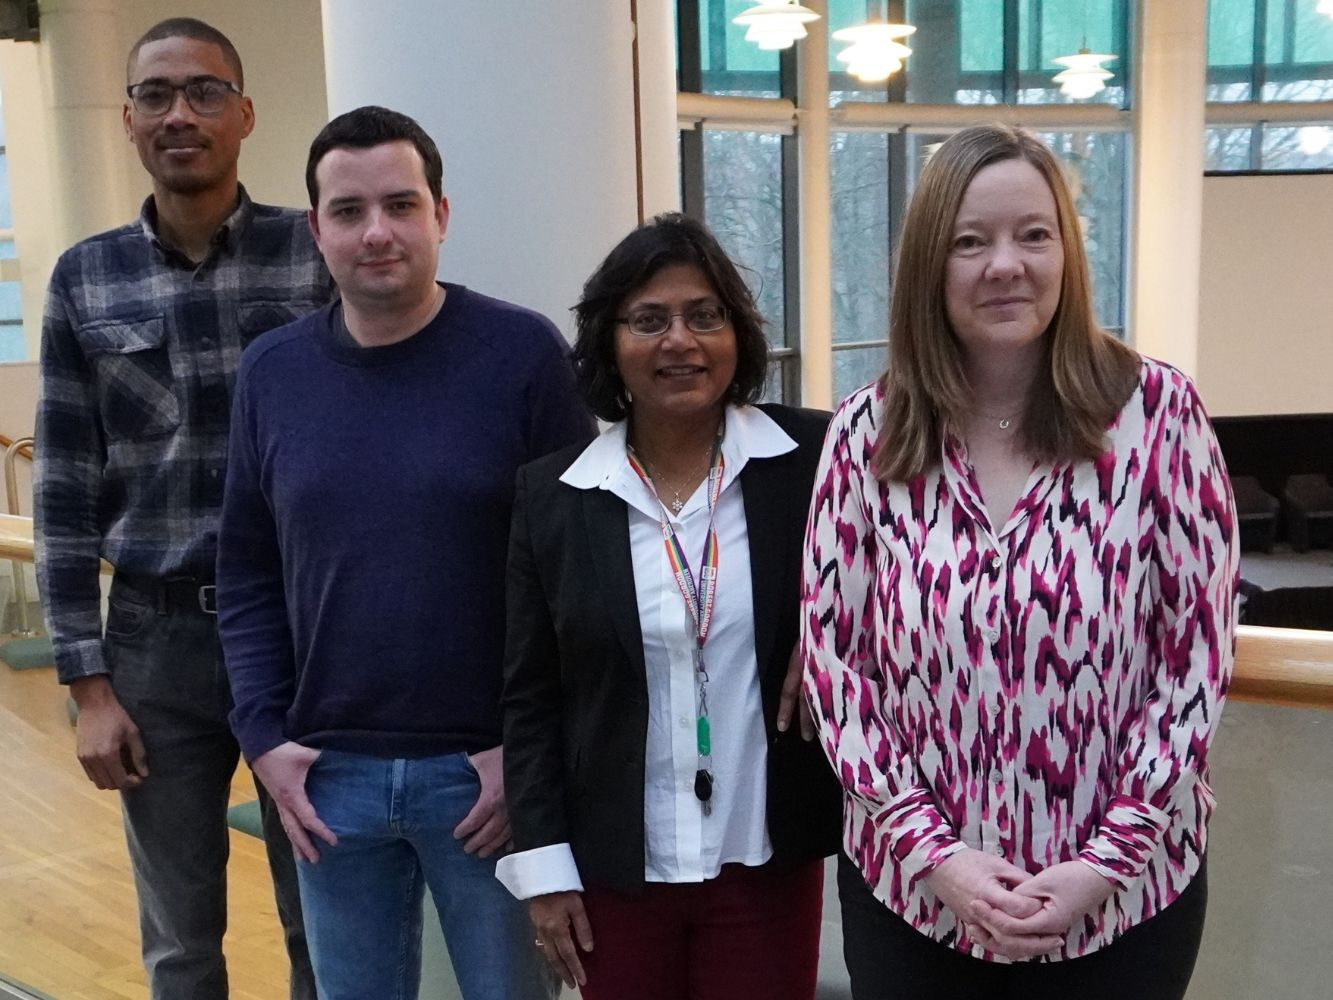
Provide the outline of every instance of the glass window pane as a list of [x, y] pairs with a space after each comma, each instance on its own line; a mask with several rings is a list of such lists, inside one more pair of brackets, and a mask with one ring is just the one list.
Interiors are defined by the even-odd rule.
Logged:
[[1333, 18], [1319, 13], [1315, 2], [1298, 5], [1294, 12], [1295, 17], [1292, 59], [1295, 63], [1333, 64]]
[[[833, 39], [834, 33], [842, 29], [861, 25], [873, 18], [879, 19], [883, 14], [878, 0], [828, 0], [827, 26], [829, 50], [828, 61], [830, 73], [830, 107], [845, 101], [872, 102], [886, 102], [888, 98], [888, 86], [886, 82], [864, 83], [845, 71], [845, 65], [837, 60], [837, 56], [845, 50], [847, 42]], [[914, 48], [912, 38], [905, 43]]]
[[830, 206], [833, 321], [833, 342], [880, 340], [886, 337], [890, 262], [889, 243], [889, 135], [873, 133], [834, 133], [831, 140], [831, 202]]
[[1322, 125], [1302, 126], [1265, 126], [1263, 130], [1262, 167], [1267, 170], [1333, 170], [1333, 128]]
[[1251, 169], [1251, 148], [1253, 131], [1249, 126], [1232, 128], [1207, 128], [1205, 135], [1205, 171], [1243, 171]]
[[1254, 0], [1209, 0], [1207, 50], [1209, 67], [1235, 66], [1248, 69], [1254, 58]]
[[833, 366], [834, 396], [835, 403], [840, 401], [861, 387], [877, 379], [883, 372], [887, 364], [888, 350], [886, 346], [877, 345], [870, 347], [836, 350], [832, 354]]
[[1001, 102], [1003, 92], [1003, 33], [1002, 6], [990, 0], [909, 0], [906, 6], [907, 21], [918, 29], [906, 42], [914, 51], [905, 64], [906, 98], [909, 102], [939, 104], [988, 104]]
[[1062, 132], [1040, 134], [1062, 162], [1074, 190], [1092, 277], [1094, 309], [1098, 322], [1107, 327], [1124, 326], [1123, 293], [1125, 263], [1126, 165], [1129, 136], [1119, 132]]
[[704, 219], [729, 255], [740, 267], [767, 322], [767, 334], [773, 346], [785, 346], [783, 207], [781, 135], [768, 133], [707, 130], [703, 132], [705, 193]]
[[763, 401], [785, 403], [791, 405], [799, 405], [800, 398], [799, 381], [799, 360], [794, 354], [771, 360], [767, 369], [767, 381]]
[[745, 38], [746, 28], [732, 23], [732, 18], [755, 5], [758, 0], [698, 0], [702, 77], [702, 90], [706, 93], [761, 97], [780, 97], [779, 52], [765, 51]]
[[1285, 50], [1285, 12], [1286, 0], [1267, 0], [1265, 40], [1265, 62], [1271, 65], [1290, 62], [1290, 53]]
[[[1084, 3], [1050, 3], [1025, 0], [1020, 6], [1019, 36], [1020, 70], [1019, 103], [1108, 103], [1122, 106], [1125, 102], [1123, 71], [1125, 53], [1119, 51], [1115, 6], [1124, 0], [1088, 0]], [[1073, 55], [1085, 49], [1089, 52], [1119, 57], [1102, 62], [1102, 66], [1112, 74], [1101, 91], [1088, 98], [1073, 99], [1064, 93], [1051, 79], [1065, 67], [1053, 61], [1057, 57]]]
[[[0, 362], [26, 360], [27, 354], [22, 325], [21, 285], [17, 282], [0, 282]], [[12, 248], [12, 242], [6, 245]], [[12, 253], [5, 255], [13, 257]]]

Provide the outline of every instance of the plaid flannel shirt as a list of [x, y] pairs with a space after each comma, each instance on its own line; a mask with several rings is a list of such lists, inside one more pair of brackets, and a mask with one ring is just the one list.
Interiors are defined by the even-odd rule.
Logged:
[[61, 683], [104, 672], [98, 557], [127, 574], [160, 579], [183, 575], [212, 578], [222, 497], [231, 401], [241, 352], [253, 338], [328, 302], [334, 288], [301, 211], [254, 204], [242, 187], [237, 208], [215, 234], [207, 259], [197, 265], [156, 237], [154, 200], [146, 199], [139, 221], [80, 242], [62, 255], [53, 271], [43, 326], [34, 491], [38, 575]]

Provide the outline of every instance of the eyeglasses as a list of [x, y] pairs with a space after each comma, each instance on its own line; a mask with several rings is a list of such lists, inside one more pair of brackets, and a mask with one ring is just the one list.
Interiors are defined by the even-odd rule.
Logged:
[[154, 117], [166, 114], [174, 104], [176, 92], [180, 91], [184, 93], [187, 102], [195, 113], [205, 116], [213, 116], [221, 113], [225, 107], [230, 94], [242, 95], [240, 88], [230, 82], [211, 76], [197, 76], [180, 85], [160, 80], [152, 80], [126, 87], [126, 93], [134, 107], [141, 114]]
[[692, 308], [682, 313], [672, 313], [650, 308], [636, 310], [617, 318], [617, 322], [626, 325], [631, 333], [637, 336], [648, 337], [659, 336], [667, 332], [673, 319], [678, 316], [682, 318], [688, 330], [697, 334], [706, 334], [719, 331], [727, 324], [728, 310], [720, 305], [706, 305]]

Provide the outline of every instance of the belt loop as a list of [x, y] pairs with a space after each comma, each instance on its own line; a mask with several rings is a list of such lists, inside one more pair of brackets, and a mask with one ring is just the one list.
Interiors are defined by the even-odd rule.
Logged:
[[156, 598], [157, 612], [158, 616], [166, 616], [169, 611], [169, 596], [168, 589], [165, 583], [161, 583], [156, 588]]

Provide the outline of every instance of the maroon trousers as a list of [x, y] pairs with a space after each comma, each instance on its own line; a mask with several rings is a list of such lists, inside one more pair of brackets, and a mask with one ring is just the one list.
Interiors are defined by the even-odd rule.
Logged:
[[588, 980], [582, 991], [583, 1000], [734, 1000], [738, 997], [762, 997], [766, 1000], [812, 1000], [816, 987], [823, 890], [823, 861], [817, 860], [790, 866], [726, 864], [716, 878], [700, 883], [676, 884], [649, 883], [641, 895], [633, 896], [597, 887], [586, 888], [583, 900], [594, 938], [594, 951], [580, 954]]

